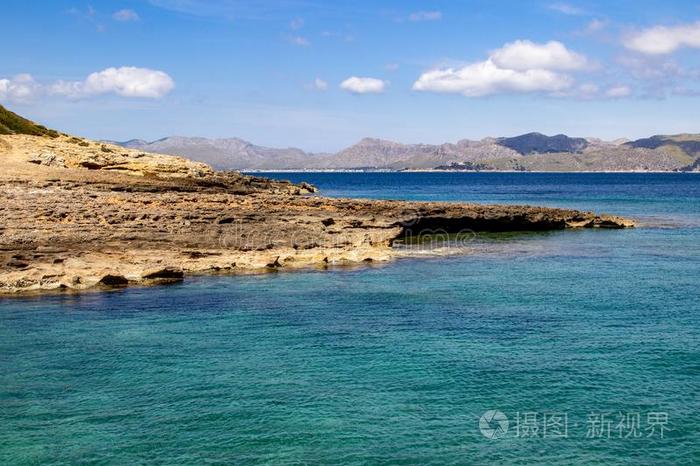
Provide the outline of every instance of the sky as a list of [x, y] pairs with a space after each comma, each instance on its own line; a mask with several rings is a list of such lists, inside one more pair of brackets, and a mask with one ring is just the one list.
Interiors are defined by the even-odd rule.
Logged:
[[553, 1], [543, 0], [497, 1], [245, 0], [143, 0], [139, 1], [3, 0], [0, 26], [6, 37], [0, 60], [0, 103], [20, 114], [65, 132], [98, 139], [126, 140], [136, 138], [151, 140], [168, 136], [239, 137], [260, 145], [300, 148], [316, 152], [338, 151], [367, 136], [409, 143], [438, 143], [494, 136], [510, 136], [528, 132], [614, 139], [700, 131], [700, 1]]

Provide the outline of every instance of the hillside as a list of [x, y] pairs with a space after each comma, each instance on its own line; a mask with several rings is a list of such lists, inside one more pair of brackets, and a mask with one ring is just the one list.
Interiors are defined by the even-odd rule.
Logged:
[[668, 136], [656, 135], [649, 138], [639, 139], [635, 141], [627, 142], [625, 145], [632, 147], [653, 149], [664, 148], [676, 148], [688, 155], [697, 157], [700, 156], [700, 135], [685, 134]]
[[[456, 143], [432, 144], [407, 144], [375, 138], [366, 138], [334, 154], [311, 154], [297, 148], [273, 148], [256, 145], [239, 138], [212, 139], [197, 137], [169, 137], [150, 142], [138, 139], [123, 142], [105, 141], [110, 144], [141, 152], [183, 156], [210, 165], [216, 169], [255, 170], [369, 169], [410, 170], [448, 169], [452, 170], [533, 171], [697, 171], [700, 158], [700, 134], [657, 135], [632, 141], [605, 141], [563, 135], [547, 136], [540, 133], [527, 133], [520, 136], [482, 139], [478, 141], [464, 139]], [[42, 136], [58, 138], [60, 133], [22, 117], [0, 105], [0, 134]], [[80, 144], [81, 138], [72, 138], [72, 144]]]
[[53, 130], [48, 129], [29, 120], [20, 116], [0, 105], [0, 134], [4, 135], [19, 134], [41, 136], [57, 137], [59, 133]]
[[164, 138], [151, 142], [135, 139], [123, 142], [107, 141], [124, 147], [152, 152], [168, 154], [180, 154], [196, 160], [204, 162], [217, 169], [237, 169], [241, 170], [270, 169], [311, 166], [323, 163], [324, 155], [308, 154], [298, 148], [286, 148], [278, 149], [255, 145], [239, 138], [232, 138], [210, 139], [198, 137], [185, 137], [176, 136]]
[[499, 138], [497, 142], [501, 145], [510, 148], [523, 155], [542, 153], [581, 153], [588, 145], [588, 141], [583, 138], [572, 138], [562, 134], [556, 135], [550, 137], [540, 133], [533, 132], [514, 137], [506, 138]]
[[278, 149], [255, 145], [239, 138], [218, 139], [170, 137], [151, 142], [136, 140], [118, 143], [126, 147], [152, 152], [184, 155], [222, 169], [255, 170], [373, 169], [404, 170], [448, 169], [452, 170], [537, 171], [671, 171], [692, 170], [700, 155], [700, 135], [655, 136], [633, 141], [619, 140], [608, 142], [592, 138], [571, 137], [564, 135], [547, 136], [540, 133], [530, 133], [519, 136], [502, 138], [486, 138], [477, 141], [464, 139], [455, 143], [431, 144], [407, 144], [375, 138], [366, 138], [334, 154], [311, 154], [295, 148]]

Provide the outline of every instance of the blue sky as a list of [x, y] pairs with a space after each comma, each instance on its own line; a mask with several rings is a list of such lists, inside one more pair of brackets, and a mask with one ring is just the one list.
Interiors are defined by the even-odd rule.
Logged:
[[294, 146], [313, 151], [335, 151], [368, 136], [407, 142], [435, 143], [535, 131], [606, 138], [639, 137], [661, 133], [700, 132], [700, 1], [446, 1], [442, 2], [382, 1], [250, 0], [50, 1], [35, 2], [4, 0], [0, 23], [7, 39], [0, 63], [0, 102], [19, 113], [71, 133], [102, 139], [158, 138], [170, 135], [239, 137], [268, 146]]

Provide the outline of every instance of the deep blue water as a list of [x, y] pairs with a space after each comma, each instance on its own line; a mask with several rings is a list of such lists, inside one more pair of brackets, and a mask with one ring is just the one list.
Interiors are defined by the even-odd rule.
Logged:
[[387, 199], [399, 199], [510, 204], [531, 204], [558, 207], [564, 207], [623, 215], [633, 215], [639, 219], [666, 219], [696, 225], [700, 225], [700, 180], [697, 174], [661, 173], [657, 174], [639, 173], [451, 173], [447, 172], [425, 173], [370, 172], [366, 173], [264, 173], [265, 176], [297, 182], [306, 181], [317, 185], [325, 195], [340, 197], [353, 197]]
[[[343, 196], [553, 205], [622, 214], [642, 220], [642, 227], [635, 229], [476, 236], [470, 255], [403, 259], [388, 265], [326, 272], [314, 271], [256, 276], [191, 278], [178, 286], [0, 301], [0, 464], [68, 463], [397, 464], [588, 464], [593, 463], [696, 464], [700, 463], [700, 175], [653, 174], [284, 173], [269, 176], [315, 182], [326, 195]], [[478, 423], [487, 410], [500, 410], [508, 420], [508, 431], [490, 439], [498, 422]]]

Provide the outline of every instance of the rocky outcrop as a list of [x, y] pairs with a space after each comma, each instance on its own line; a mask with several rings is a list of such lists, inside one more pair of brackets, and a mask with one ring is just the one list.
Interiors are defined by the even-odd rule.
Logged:
[[140, 152], [67, 136], [53, 138], [16, 135], [0, 136], [0, 159], [4, 164], [0, 179], [0, 293], [52, 290], [76, 290], [178, 282], [190, 274], [271, 272], [306, 267], [318, 267], [390, 260], [397, 255], [391, 245], [403, 238], [438, 232], [537, 230], [576, 228], [621, 228], [633, 225], [627, 220], [571, 210], [533, 207], [336, 199], [308, 196], [316, 190], [312, 185], [276, 181], [229, 172], [216, 172], [206, 165], [181, 158]]

